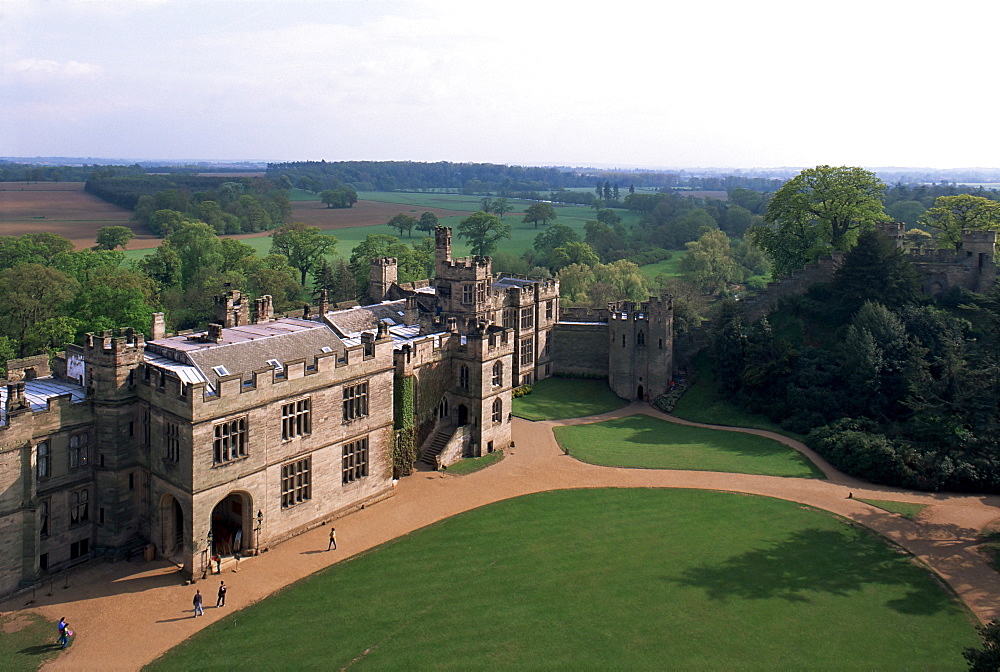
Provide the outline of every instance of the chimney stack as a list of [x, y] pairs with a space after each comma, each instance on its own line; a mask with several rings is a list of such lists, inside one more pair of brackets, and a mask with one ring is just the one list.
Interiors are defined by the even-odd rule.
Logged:
[[163, 339], [166, 336], [165, 315], [162, 311], [157, 313], [153, 313], [152, 317], [151, 332], [151, 340]]

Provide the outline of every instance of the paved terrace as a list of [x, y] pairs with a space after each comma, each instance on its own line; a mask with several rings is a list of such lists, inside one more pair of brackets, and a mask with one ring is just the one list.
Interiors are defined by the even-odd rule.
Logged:
[[[229, 587], [227, 608], [214, 609], [218, 575], [186, 587], [177, 568], [165, 562], [101, 564], [72, 576], [68, 590], [57, 584], [51, 598], [47, 588], [38, 590], [35, 603], [25, 608], [30, 592], [0, 605], [4, 616], [28, 607], [54, 623], [64, 615], [78, 634], [69, 649], [47, 665], [46, 670], [136, 670], [228, 612], [264, 598], [291, 582], [428, 524], [495, 501], [552, 489], [608, 487], [670, 487], [751, 493], [798, 502], [846, 517], [873, 529], [913, 553], [948, 583], [984, 623], [1000, 615], [1000, 575], [987, 566], [975, 549], [977, 533], [1000, 515], [1000, 497], [917, 493], [863, 483], [840, 474], [799, 442], [768, 432], [740, 430], [772, 437], [806, 454], [830, 477], [828, 481], [707, 472], [612, 468], [585, 464], [563, 454], [551, 431], [555, 425], [591, 422], [640, 413], [689, 424], [637, 403], [614, 412], [586, 419], [533, 423], [515, 418], [513, 432], [516, 446], [501, 463], [461, 478], [438, 472], [419, 472], [398, 482], [396, 496], [336, 521], [339, 550], [327, 552], [327, 528], [321, 527], [280, 544], [259, 557], [244, 560], [238, 572], [224, 564], [222, 577]], [[857, 496], [928, 504], [917, 523], [857, 501]], [[196, 586], [206, 595], [205, 617], [193, 619], [191, 602]]]

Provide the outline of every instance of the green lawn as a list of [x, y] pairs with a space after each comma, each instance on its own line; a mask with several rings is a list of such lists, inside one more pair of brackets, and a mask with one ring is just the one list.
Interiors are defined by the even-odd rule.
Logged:
[[57, 635], [57, 624], [29, 611], [0, 618], [0, 668], [6, 672], [37, 670], [43, 663], [57, 656], [61, 650], [56, 643]]
[[240, 670], [385, 669], [516, 670], [521, 669], [880, 670], [966, 669], [961, 650], [979, 642], [970, 613], [926, 571], [870, 533], [831, 515], [781, 500], [725, 493], [656, 489], [604, 489], [547, 492], [497, 503], [438, 523], [314, 575], [255, 605], [230, 613], [147, 667], [151, 670]]
[[823, 478], [822, 472], [799, 452], [774, 440], [749, 434], [681, 425], [643, 415], [634, 415], [593, 424], [556, 427], [554, 433], [561, 446], [573, 457], [588, 463], [610, 466], [726, 472], [792, 477]]
[[585, 417], [611, 411], [628, 404], [610, 390], [605, 379], [580, 379], [552, 377], [533, 384], [531, 394], [512, 400], [512, 412], [515, 416], [534, 421]]
[[492, 465], [502, 460], [504, 455], [503, 450], [495, 450], [494, 452], [475, 458], [466, 458], [445, 468], [447, 473], [453, 475], [463, 475], [476, 472]]
[[647, 281], [653, 281], [657, 276], [662, 275], [669, 277], [678, 277], [684, 274], [679, 270], [679, 264], [686, 254], [686, 250], [681, 251], [674, 251], [671, 258], [651, 264], [644, 265], [639, 267], [639, 271]]

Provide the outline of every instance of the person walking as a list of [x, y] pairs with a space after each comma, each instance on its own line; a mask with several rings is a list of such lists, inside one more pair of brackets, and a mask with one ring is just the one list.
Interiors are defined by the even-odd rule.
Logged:
[[69, 628], [69, 624], [63, 619], [61, 619], [60, 624], [61, 625], [58, 643], [62, 649], [66, 649], [69, 643], [69, 638], [74, 634]]
[[332, 549], [335, 550], [337, 549], [336, 532], [335, 528], [331, 525], [329, 537], [328, 551]]
[[203, 597], [200, 592], [200, 589], [198, 589], [193, 599], [194, 613], [194, 617], [197, 617], [203, 615]]
[[216, 608], [225, 606], [227, 587], [223, 581], [221, 581], [220, 586], [218, 590], [218, 596], [217, 601]]

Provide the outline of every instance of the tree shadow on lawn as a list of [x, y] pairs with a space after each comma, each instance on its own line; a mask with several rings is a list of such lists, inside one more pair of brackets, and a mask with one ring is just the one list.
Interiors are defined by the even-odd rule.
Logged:
[[730, 599], [781, 599], [791, 602], [810, 603], [812, 594], [820, 592], [843, 597], [866, 590], [866, 586], [899, 586], [906, 590], [905, 597], [889, 600], [886, 604], [891, 610], [910, 615], [932, 614], [953, 607], [953, 597], [931, 577], [914, 566], [909, 556], [886, 547], [868, 531], [854, 528], [846, 533], [828, 530], [807, 529], [792, 533], [788, 538], [763, 549], [756, 549], [711, 566], [694, 567], [684, 571], [679, 579], [669, 579], [683, 586], [703, 588], [712, 599], [725, 602]]
[[793, 448], [773, 439], [745, 433], [703, 428], [694, 428], [640, 415], [605, 421], [599, 424], [627, 432], [627, 438], [619, 439], [624, 443], [628, 443], [666, 446], [693, 446], [708, 445], [719, 450], [748, 457], [763, 457], [793, 453], [800, 454]]

